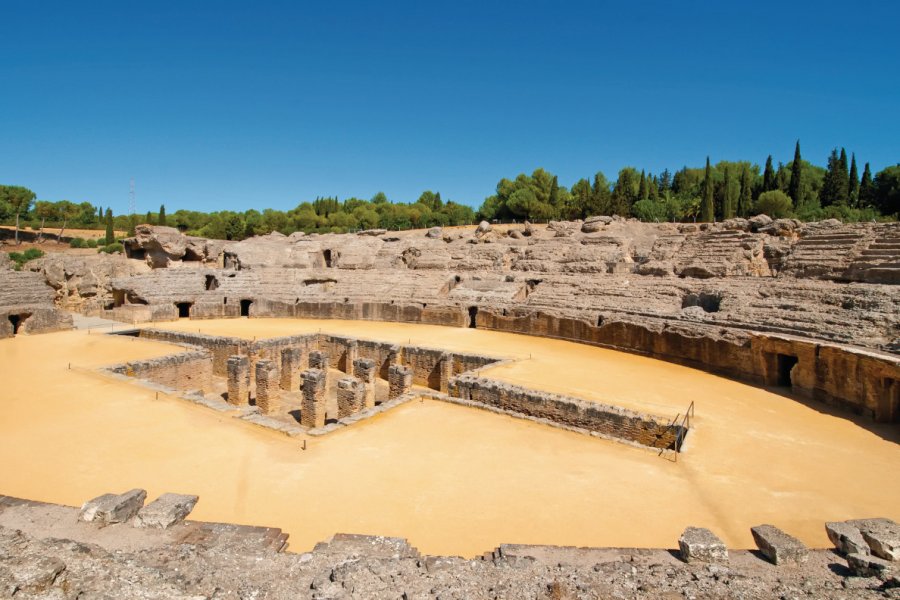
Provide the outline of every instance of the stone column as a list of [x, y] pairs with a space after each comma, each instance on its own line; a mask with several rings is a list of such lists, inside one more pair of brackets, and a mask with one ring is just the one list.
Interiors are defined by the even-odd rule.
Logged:
[[279, 395], [278, 374], [276, 366], [274, 362], [267, 359], [257, 361], [255, 369], [256, 381], [256, 405], [262, 414], [269, 414], [272, 410], [274, 406], [274, 402]]
[[347, 377], [339, 380], [337, 387], [337, 396], [338, 420], [352, 415], [362, 410], [364, 403], [364, 384], [354, 377]]
[[249, 403], [250, 369], [250, 363], [249, 358], [245, 355], [233, 355], [228, 358], [227, 367], [228, 403], [234, 405], [245, 405]]
[[329, 357], [327, 353], [323, 351], [313, 351], [309, 353], [309, 369], [316, 369], [326, 371], [329, 367]]
[[325, 394], [326, 388], [326, 376], [324, 371], [317, 369], [309, 369], [301, 373], [301, 389], [302, 393], [301, 416], [301, 425], [310, 428], [324, 428], [326, 416]]
[[392, 365], [389, 369], [389, 399], [393, 399], [406, 393], [411, 389], [412, 385], [413, 373], [411, 367], [400, 365]]
[[446, 394], [449, 390], [449, 379], [453, 376], [454, 362], [453, 355], [449, 353], [445, 353], [441, 355], [440, 370], [440, 378], [439, 391]]
[[402, 349], [400, 346], [396, 345], [390, 348], [388, 357], [388, 361], [389, 365], [402, 365]]
[[280, 385], [281, 389], [287, 391], [295, 391], [299, 389], [300, 381], [300, 373], [302, 357], [302, 352], [300, 348], [284, 348], [281, 352]]
[[363, 407], [367, 409], [375, 407], [375, 391], [376, 365], [375, 361], [370, 359], [358, 359], [354, 361], [354, 371], [355, 375], [361, 382], [364, 388], [363, 399]]
[[358, 357], [358, 340], [350, 340], [347, 345], [346, 350], [345, 368], [347, 374], [353, 376], [355, 375], [354, 368], [354, 364]]

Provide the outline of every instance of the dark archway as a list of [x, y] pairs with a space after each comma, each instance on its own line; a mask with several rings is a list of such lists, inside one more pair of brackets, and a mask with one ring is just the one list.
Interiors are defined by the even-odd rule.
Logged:
[[469, 321], [468, 326], [470, 328], [477, 328], [477, 317], [478, 309], [475, 305], [468, 308]]
[[21, 324], [20, 315], [9, 315], [8, 318], [12, 326], [12, 334], [17, 335]]
[[190, 310], [193, 304], [189, 302], [181, 302], [176, 304], [176, 308], [178, 309], [178, 314], [179, 318], [190, 318]]
[[332, 251], [329, 249], [327, 249], [323, 251], [323, 256], [326, 268], [327, 267], [328, 268], [332, 267]]
[[245, 317], [250, 317], [250, 308], [254, 301], [247, 299], [242, 299], [240, 302], [240, 316]]
[[798, 358], [792, 355], [778, 354], [777, 357], [777, 386], [790, 387], [792, 386], [791, 372], [798, 362]]
[[215, 275], [206, 275], [205, 282], [205, 289], [208, 291], [216, 290], [219, 286], [219, 282]]

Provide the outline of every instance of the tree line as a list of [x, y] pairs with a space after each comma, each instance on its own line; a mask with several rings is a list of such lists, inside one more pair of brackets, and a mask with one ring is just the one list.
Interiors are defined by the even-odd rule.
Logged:
[[823, 167], [804, 161], [798, 140], [792, 161], [775, 165], [769, 154], [762, 169], [749, 161], [720, 161], [713, 164], [708, 157], [704, 168], [684, 167], [672, 173], [667, 169], [657, 174], [627, 166], [619, 171], [613, 183], [601, 172], [575, 182], [570, 188], [560, 185], [557, 176], [543, 169], [499, 181], [493, 195], [487, 197], [476, 212], [468, 206], [441, 198], [440, 192], [424, 191], [414, 203], [392, 202], [380, 191], [370, 199], [320, 197], [285, 211], [275, 209], [207, 212], [179, 210], [167, 216], [164, 205], [144, 215], [113, 215], [111, 209], [85, 202], [36, 200], [36, 194], [23, 186], [0, 186], [0, 223], [26, 223], [42, 232], [46, 226], [57, 228], [61, 239], [67, 227], [107, 229], [107, 238], [113, 238], [113, 229], [133, 232], [138, 223], [173, 226], [189, 234], [218, 239], [239, 240], [276, 231], [288, 235], [294, 232], [338, 233], [377, 228], [392, 230], [470, 224], [479, 219], [503, 221], [527, 220], [541, 222], [555, 219], [572, 220], [597, 215], [618, 215], [648, 221], [712, 221], [763, 213], [776, 217], [793, 217], [806, 221], [836, 218], [846, 222], [897, 219], [900, 212], [900, 163], [873, 174], [867, 162], [860, 175], [855, 154], [834, 148]]
[[500, 179], [494, 195], [487, 197], [477, 213], [478, 218], [505, 221], [520, 220], [543, 221], [554, 219], [574, 220], [594, 215], [617, 215], [637, 218], [643, 221], [712, 221], [763, 213], [773, 217], [794, 217], [805, 221], [838, 218], [843, 221], [896, 220], [900, 211], [900, 164], [886, 168], [874, 175], [866, 162], [860, 177], [855, 155], [851, 155], [849, 162], [845, 149], [833, 150], [824, 168], [810, 163], [802, 158], [798, 140], [792, 161], [775, 167], [770, 154], [761, 173], [759, 166], [748, 161], [721, 161], [712, 165], [708, 157], [704, 168], [684, 167], [673, 174], [667, 169], [655, 174], [629, 166], [620, 170], [615, 181], [611, 183], [602, 172], [597, 172], [591, 179], [581, 178], [569, 188], [559, 185], [558, 177], [540, 167], [530, 175], [520, 174], [514, 179]]

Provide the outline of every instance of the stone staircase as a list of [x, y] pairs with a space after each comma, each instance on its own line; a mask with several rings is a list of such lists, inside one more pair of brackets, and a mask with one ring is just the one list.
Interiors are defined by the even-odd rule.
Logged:
[[796, 277], [842, 280], [853, 259], [870, 240], [864, 229], [845, 226], [838, 231], [821, 230], [813, 232], [800, 239], [794, 246], [790, 255], [785, 264], [784, 272]]
[[707, 278], [733, 276], [769, 276], [771, 273], [763, 255], [763, 238], [749, 233], [733, 230], [720, 230], [701, 234], [687, 239], [681, 249], [675, 263], [675, 273], [682, 277]]
[[844, 275], [846, 280], [870, 283], [891, 284], [895, 285], [900, 284], [900, 227], [895, 224], [889, 224], [882, 227], [874, 240], [857, 254]]

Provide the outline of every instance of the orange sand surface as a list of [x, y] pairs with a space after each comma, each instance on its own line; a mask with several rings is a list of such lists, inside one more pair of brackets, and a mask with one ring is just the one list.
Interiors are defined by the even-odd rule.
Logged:
[[168, 491], [198, 494], [201, 498], [192, 518], [280, 527], [290, 534], [291, 550], [304, 551], [338, 531], [408, 537], [423, 552], [473, 556], [505, 542], [595, 546], [673, 547], [686, 525], [710, 526], [732, 547], [753, 547], [749, 527], [768, 521], [814, 546], [827, 546], [823, 521], [878, 516], [900, 520], [900, 445], [896, 426], [880, 426], [812, 404], [676, 365], [578, 344], [488, 331], [390, 323], [276, 319], [238, 319], [154, 324], [158, 327], [254, 338], [321, 331], [509, 357], [519, 361], [485, 371], [485, 375], [539, 388], [630, 407], [671, 418], [693, 400], [696, 404], [695, 426], [677, 463], [650, 452], [508, 417], [433, 401], [413, 402], [321, 438], [310, 438], [305, 453], [299, 441], [180, 399], [161, 397], [139, 386], [109, 379], [89, 369], [121, 361], [167, 354], [182, 348], [156, 342], [77, 331], [0, 340], [0, 494], [76, 505], [95, 495], [143, 486], [151, 498]]

